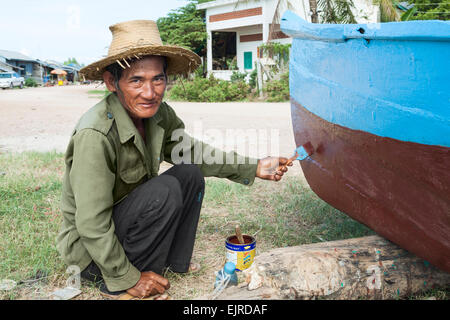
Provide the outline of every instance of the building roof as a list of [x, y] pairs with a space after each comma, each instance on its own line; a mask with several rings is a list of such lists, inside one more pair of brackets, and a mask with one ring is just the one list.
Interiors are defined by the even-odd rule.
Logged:
[[202, 9], [206, 9], [212, 7], [221, 6], [231, 4], [238, 2], [238, 0], [215, 0], [217, 1], [212, 1], [204, 3], [198, 4], [197, 3], [196, 7], [198, 10]]
[[35, 62], [36, 60], [30, 57], [18, 52], [7, 50], [0, 50], [0, 55], [9, 60], [13, 60], [30, 61]]
[[403, 11], [406, 11], [412, 8], [413, 6], [414, 8], [414, 4], [410, 4], [406, 1], [402, 2], [400, 2], [396, 4], [396, 7]]
[[38, 63], [43, 66], [46, 67], [47, 67], [51, 68], [52, 66], [48, 63], [45, 61], [39, 60], [41, 59], [36, 59], [37, 63]]
[[22, 70], [23, 70], [23, 68], [16, 66], [11, 65], [7, 63], [0, 61], [0, 71], [3, 72], [11, 72], [15, 70], [13, 69]]
[[70, 73], [73, 73], [74, 71], [78, 72], [81, 68], [81, 67], [73, 65], [74, 64], [69, 65], [65, 65], [56, 61], [52, 60], [49, 60], [45, 61], [40, 61], [38, 62], [48, 67], [55, 69], [61, 69], [66, 71]]

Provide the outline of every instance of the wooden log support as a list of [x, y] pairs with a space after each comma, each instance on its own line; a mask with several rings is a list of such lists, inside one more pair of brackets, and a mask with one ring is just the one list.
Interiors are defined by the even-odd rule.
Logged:
[[435, 268], [427, 262], [404, 250], [392, 243], [378, 236], [367, 237], [318, 243], [313, 244], [275, 249], [258, 255], [251, 267], [243, 272], [246, 279], [240, 286], [225, 289], [217, 299], [314, 299], [318, 298], [331, 299], [389, 299], [404, 298], [432, 288], [444, 288], [450, 286], [450, 274]]

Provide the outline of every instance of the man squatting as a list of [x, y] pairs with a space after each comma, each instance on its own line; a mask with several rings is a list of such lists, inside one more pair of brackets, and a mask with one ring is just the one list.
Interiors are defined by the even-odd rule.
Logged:
[[[103, 80], [111, 93], [82, 116], [73, 131], [65, 156], [66, 167], [63, 184], [61, 207], [63, 214], [63, 221], [57, 241], [57, 247], [66, 264], [79, 266], [82, 278], [94, 282], [103, 293], [110, 295], [127, 294], [138, 297], [146, 297], [164, 293], [169, 287], [169, 281], [161, 275], [167, 267], [174, 272], [194, 272], [200, 269], [199, 265], [191, 262], [195, 238], [204, 192], [204, 177], [214, 176], [251, 186], [255, 178], [278, 181], [286, 171], [287, 157], [268, 157], [260, 160], [247, 158], [244, 164], [226, 163], [225, 158], [231, 154], [223, 153], [224, 162], [211, 164], [177, 163], [172, 157], [172, 151], [178, 142], [171, 139], [173, 131], [184, 129], [184, 124], [169, 105], [163, 101], [168, 74], [186, 74], [193, 71], [200, 63], [200, 58], [191, 51], [180, 47], [163, 45], [155, 21], [135, 20], [116, 24], [110, 27], [113, 37], [107, 56], [80, 70], [88, 79]], [[204, 149], [210, 146], [189, 137], [192, 157], [194, 148]], [[159, 167], [163, 160], [175, 165], [158, 176]], [[231, 155], [236, 160], [238, 156], [234, 151]]]

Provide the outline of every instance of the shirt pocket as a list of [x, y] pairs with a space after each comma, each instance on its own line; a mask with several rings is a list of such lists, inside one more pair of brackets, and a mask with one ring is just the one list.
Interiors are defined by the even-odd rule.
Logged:
[[123, 145], [120, 151], [119, 156], [119, 160], [118, 167], [119, 175], [122, 181], [126, 184], [132, 185], [138, 183], [147, 173], [143, 160], [139, 152], [135, 146], [131, 143], [126, 143], [128, 144]]
[[123, 168], [119, 173], [119, 180], [116, 184], [114, 191], [114, 197], [115, 203], [119, 202], [123, 199], [138, 186], [143, 183], [147, 180], [147, 172], [142, 162], [140, 162], [131, 167]]
[[120, 176], [123, 181], [124, 182], [128, 184], [134, 184], [139, 182], [147, 173], [145, 167], [142, 162], [139, 162], [138, 164], [133, 167], [129, 168], [124, 168], [124, 169], [120, 171]]

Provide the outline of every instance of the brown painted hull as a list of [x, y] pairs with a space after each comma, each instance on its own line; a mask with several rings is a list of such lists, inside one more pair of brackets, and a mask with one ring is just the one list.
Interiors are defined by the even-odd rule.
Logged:
[[450, 272], [450, 148], [413, 143], [377, 136], [366, 132], [349, 129], [329, 122], [311, 113], [295, 101], [291, 99], [291, 112], [296, 145], [298, 146], [310, 141], [315, 148], [315, 153], [308, 159], [301, 162], [302, 169], [311, 188], [318, 196], [331, 205], [371, 228], [380, 235], [413, 253], [446, 272]]

